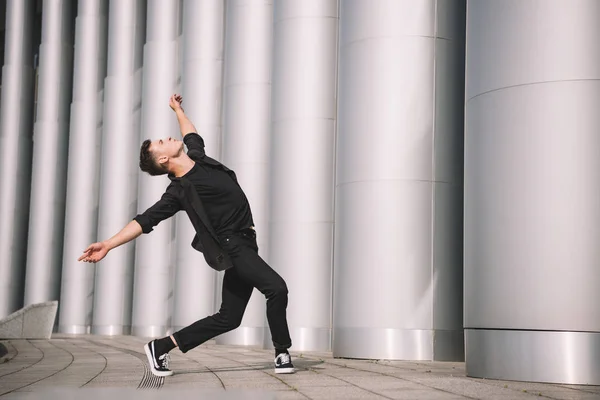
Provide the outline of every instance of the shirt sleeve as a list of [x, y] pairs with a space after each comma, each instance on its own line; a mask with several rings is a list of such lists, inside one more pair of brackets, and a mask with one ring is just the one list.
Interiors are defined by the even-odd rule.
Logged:
[[143, 213], [136, 216], [134, 220], [139, 223], [142, 228], [143, 233], [148, 233], [152, 231], [154, 226], [158, 225], [161, 221], [169, 218], [178, 212], [181, 208], [179, 200], [172, 194], [168, 193], [164, 193], [160, 199]]
[[205, 145], [203, 140], [201, 136], [194, 132], [192, 132], [185, 135], [183, 139], [184, 143], [188, 149], [188, 154], [193, 155], [189, 153], [195, 153], [196, 157], [201, 158], [205, 156]]

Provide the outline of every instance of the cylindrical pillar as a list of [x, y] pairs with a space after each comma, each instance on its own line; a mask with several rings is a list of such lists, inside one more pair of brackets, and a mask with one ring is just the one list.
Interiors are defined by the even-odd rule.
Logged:
[[70, 113], [70, 106], [72, 95], [73, 62], [74, 6], [73, 0], [44, 0], [42, 16], [42, 36], [40, 48], [36, 119], [34, 127], [34, 142], [31, 193], [31, 203], [28, 236], [27, 263], [24, 301], [25, 305], [59, 299], [60, 291], [63, 245]]
[[462, 169], [462, 116], [465, 1], [349, 1], [340, 2], [340, 36], [334, 268], [334, 357], [430, 360], [462, 360]]
[[97, 241], [97, 233], [102, 122], [103, 86], [106, 73], [108, 0], [79, 0], [75, 29], [75, 42], [73, 92], [70, 127], [65, 227], [62, 269], [62, 280], [59, 322], [59, 331], [64, 333], [81, 334], [90, 332], [92, 321], [92, 314], [95, 268], [91, 265], [76, 261], [89, 244]]
[[[179, 73], [178, 45], [179, 27], [179, 1], [148, 0], [146, 42], [144, 49], [144, 67], [142, 93], [142, 128], [141, 141], [148, 139], [154, 140], [171, 136], [177, 137], [179, 131], [174, 113], [168, 105], [168, 99], [175, 91]], [[132, 334], [145, 337], [164, 336], [170, 325], [173, 262], [171, 249], [174, 241], [172, 218], [160, 223], [152, 232], [137, 239], [136, 248], [132, 320]], [[154, 177], [142, 172], [139, 179], [138, 212], [142, 212], [159, 200], [169, 183], [169, 179], [165, 176]]]
[[27, 246], [30, 194], [32, 147], [34, 78], [33, 65], [33, 47], [34, 37], [32, 27], [34, 23], [35, 0], [7, 0], [4, 63], [2, 71], [2, 86], [0, 116], [0, 213], [2, 220], [0, 224], [0, 297], [0, 318], [4, 317], [22, 306]]
[[[269, 260], [286, 281], [289, 290], [288, 320], [294, 351], [329, 351], [331, 343], [331, 315], [332, 297], [334, 159], [335, 139], [338, 0], [310, 0], [299, 2], [281, 2], [274, 5], [274, 49], [272, 105], [271, 198], [270, 226], [271, 230], [270, 255]], [[271, 340], [265, 340], [265, 345], [269, 345]]]
[[[238, 179], [249, 200], [257, 232], [257, 240], [261, 256], [266, 259], [269, 234], [268, 225], [270, 114], [272, 33], [273, 6], [271, 0], [232, 0], [227, 2], [226, 17], [225, 52], [223, 162], [237, 173]], [[262, 345], [265, 332], [265, 297], [255, 289], [250, 300], [240, 327], [218, 338], [217, 343], [228, 344]]]
[[[183, 4], [183, 37], [182, 84], [183, 106], [187, 114], [204, 140], [207, 154], [216, 159], [221, 159], [221, 123], [224, 19], [224, 2], [220, 0], [185, 0]], [[177, 216], [177, 231], [176, 238], [177, 246], [174, 296], [172, 318], [173, 329], [177, 330], [214, 312], [215, 298], [216, 272], [208, 266], [202, 254], [192, 248], [190, 244], [195, 234], [194, 229], [186, 213], [180, 212]]]
[[600, 33], [600, 3], [594, 0], [574, 0], [512, 1], [472, 1], [468, 4], [465, 166], [465, 314], [467, 374], [474, 377], [576, 384], [600, 384], [600, 246], [600, 206], [597, 195], [600, 190], [600, 48], [595, 41]]
[[[137, 201], [139, 150], [143, 44], [145, 39], [146, 0], [110, 0], [109, 7], [107, 76], [105, 82], [105, 97], [103, 118], [101, 183], [99, 206], [98, 239], [103, 240], [112, 236], [129, 223], [137, 213]], [[114, 335], [130, 333], [131, 323], [132, 293], [134, 262], [134, 241], [111, 251], [106, 258], [96, 265], [96, 270], [92, 333]]]

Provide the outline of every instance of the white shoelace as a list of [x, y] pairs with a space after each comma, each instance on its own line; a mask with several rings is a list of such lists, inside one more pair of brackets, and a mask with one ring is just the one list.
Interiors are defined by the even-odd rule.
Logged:
[[291, 362], [290, 359], [290, 355], [287, 353], [280, 353], [282, 354], [278, 355], [276, 360], [276, 362], [278, 358], [280, 361], [280, 365], [287, 364]]
[[168, 366], [170, 361], [170, 357], [168, 353], [166, 353], [158, 357], [160, 367], [163, 368], [168, 369]]

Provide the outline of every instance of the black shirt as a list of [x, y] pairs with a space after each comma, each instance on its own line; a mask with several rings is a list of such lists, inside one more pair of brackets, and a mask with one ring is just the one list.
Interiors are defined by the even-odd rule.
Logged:
[[[148, 233], [163, 220], [171, 217], [179, 211], [183, 209], [187, 210], [193, 203], [181, 190], [181, 182], [186, 182], [192, 187], [196, 189], [199, 199], [202, 204], [203, 213], [207, 214], [205, 220], [201, 215], [197, 214], [210, 233], [214, 231], [215, 239], [221, 239], [243, 229], [253, 226], [251, 211], [246, 197], [236, 180], [234, 172], [217, 161], [206, 156], [204, 149], [204, 141], [196, 132], [185, 135], [184, 142], [189, 150], [187, 154], [195, 161], [194, 167], [180, 179], [170, 175], [171, 183], [161, 198], [152, 206], [134, 218], [141, 225], [143, 233]], [[199, 247], [194, 245], [198, 236], [198, 227], [195, 226], [197, 233], [195, 240], [192, 244], [197, 250], [202, 251]], [[215, 248], [211, 257], [220, 255], [221, 250]]]
[[227, 172], [220, 168], [206, 164], [195, 163], [194, 167], [186, 174], [182, 178], [187, 179], [195, 188], [205, 209], [211, 224], [217, 235], [221, 238], [229, 236], [233, 233], [254, 225], [248, 201], [240, 186], [232, 178]]

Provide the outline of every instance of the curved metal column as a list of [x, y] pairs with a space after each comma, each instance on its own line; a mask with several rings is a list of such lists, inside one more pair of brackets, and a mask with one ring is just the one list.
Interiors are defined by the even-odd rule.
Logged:
[[[280, 2], [274, 4], [274, 54], [272, 99], [271, 206], [270, 219], [271, 236], [269, 260], [286, 281], [289, 289], [288, 322], [295, 351], [329, 351], [331, 344], [332, 271], [333, 249], [333, 214], [337, 52], [338, 0], [312, 0], [299, 2]], [[266, 334], [265, 345], [272, 346], [271, 342]]]
[[2, 71], [2, 95], [0, 113], [0, 217], [0, 277], [0, 318], [8, 315], [22, 306], [26, 259], [30, 197], [31, 163], [32, 159], [33, 103], [34, 92], [33, 49], [34, 36], [32, 27], [34, 23], [35, 0], [7, 0], [4, 63]]
[[418, 2], [358, 1], [341, 1], [340, 36], [334, 273], [334, 356], [360, 358], [462, 360], [462, 261], [461, 257], [462, 217], [462, 115], [464, 71], [464, 1], [440, 2], [431, 0]]
[[[102, 241], [112, 236], [125, 226], [137, 213], [138, 166], [142, 73], [142, 56], [145, 33], [146, 1], [140, 0], [111, 0], [109, 4], [108, 55], [107, 77], [105, 81], [105, 98], [103, 120], [101, 180], [99, 207], [98, 238]], [[96, 273], [92, 333], [114, 335], [129, 333], [131, 324], [132, 292], [134, 259], [134, 243], [131, 242], [114, 250], [96, 266]]]
[[[227, 2], [226, 13], [224, 96], [224, 109], [223, 158], [224, 163], [236, 172], [240, 183], [250, 202], [257, 231], [257, 237], [260, 254], [264, 259], [268, 252], [268, 197], [270, 121], [271, 69], [273, 7], [271, 0], [232, 0]], [[249, 303], [240, 327], [235, 330], [217, 338], [217, 343], [228, 344], [262, 345], [265, 332], [265, 297], [255, 289]]]
[[45, 0], [43, 4], [42, 21], [42, 39], [40, 47], [40, 61], [37, 94], [37, 108], [34, 129], [34, 143], [31, 190], [31, 203], [29, 224], [24, 304], [27, 305], [46, 301], [59, 299], [61, 275], [65, 211], [70, 105], [72, 94], [74, 6], [73, 0]]
[[103, 86], [106, 73], [108, 0], [79, 0], [75, 29], [75, 39], [73, 97], [71, 109], [65, 226], [59, 327], [59, 332], [77, 334], [89, 333], [91, 329], [95, 267], [77, 261], [83, 250], [91, 243], [97, 241], [97, 234], [100, 168], [103, 94]]
[[[179, 130], [173, 112], [168, 105], [168, 99], [175, 91], [179, 76], [178, 39], [180, 33], [179, 18], [180, 14], [179, 1], [148, 0], [146, 42], [144, 49], [144, 58], [142, 94], [142, 133], [140, 142], [146, 139], [154, 140], [171, 136], [176, 138]], [[173, 266], [171, 249], [174, 244], [173, 218], [160, 223], [152, 232], [137, 239], [136, 248], [132, 319], [132, 334], [145, 337], [164, 336], [170, 326]], [[142, 212], [155, 203], [161, 197], [169, 183], [167, 176], [153, 177], [145, 173], [140, 173], [138, 194], [138, 211]]]
[[[221, 118], [224, 20], [224, 2], [220, 0], [185, 0], [183, 4], [183, 29], [182, 92], [184, 99], [184, 109], [205, 141], [207, 154], [216, 159], [221, 159]], [[172, 318], [173, 329], [178, 330], [214, 312], [215, 300], [216, 272], [206, 264], [203, 255], [189, 245], [196, 234], [186, 213], [178, 213], [177, 218], [175, 284]]]
[[596, 196], [600, 189], [600, 113], [600, 49], [595, 42], [600, 32], [597, 17], [600, 13], [600, 3], [593, 0], [575, 0], [570, 2], [546, 1], [468, 2], [465, 170], [465, 314], [467, 375], [478, 377], [577, 384], [600, 384], [600, 272], [598, 268], [600, 232], [600, 204]]

